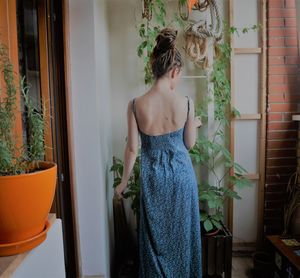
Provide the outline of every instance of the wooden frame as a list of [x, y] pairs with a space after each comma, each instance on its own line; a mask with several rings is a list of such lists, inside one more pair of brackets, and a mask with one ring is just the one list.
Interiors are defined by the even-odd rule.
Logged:
[[[70, 41], [69, 36], [70, 32], [69, 21], [69, 0], [62, 0], [63, 13], [63, 29], [64, 51], [64, 56], [65, 78], [66, 107], [67, 123], [67, 130], [68, 134], [73, 134], [72, 121], [71, 96], [71, 87], [70, 74], [71, 70], [70, 63], [70, 51], [69, 53], [70, 45]], [[73, 140], [70, 135], [68, 138], [69, 162], [70, 184], [71, 195], [73, 215], [75, 246], [76, 253], [75, 255], [77, 262], [76, 267], [77, 277], [82, 277], [81, 268], [82, 263], [81, 263], [79, 235], [79, 225], [77, 220], [79, 215], [77, 214], [78, 208], [76, 197], [76, 190], [75, 183], [76, 183], [74, 171], [75, 166], [74, 165], [75, 158], [74, 155], [74, 147]]]
[[[72, 142], [67, 135], [66, 129], [71, 127], [69, 102], [65, 103], [65, 93], [67, 98], [70, 96], [68, 72], [69, 74], [68, 43], [68, 1], [43, 0], [37, 1], [38, 15], [38, 30], [39, 34], [38, 49], [39, 47], [41, 97], [45, 101], [47, 117], [47, 122], [46, 145], [51, 148], [46, 149], [46, 160], [56, 161], [59, 169], [58, 174], [58, 181], [64, 186], [58, 186], [57, 191], [61, 198], [55, 199], [53, 209], [56, 205], [58, 217], [63, 219], [64, 237], [64, 241], [68, 243], [66, 250], [71, 251], [66, 259], [69, 259], [72, 270], [78, 277], [79, 269], [79, 257], [78, 252], [79, 246], [77, 225], [72, 224], [76, 222], [75, 211], [74, 184], [72, 176], [73, 162], [73, 147]], [[8, 47], [9, 56], [14, 66], [14, 70], [17, 78], [19, 71], [17, 17], [17, 0], [0, 0], [0, 41]], [[20, 94], [17, 95], [16, 131], [21, 143], [23, 137], [22, 118], [20, 106]], [[0, 84], [4, 83], [0, 77]], [[58, 17], [53, 19], [55, 13]], [[68, 111], [66, 114], [65, 105]], [[71, 177], [68, 176], [71, 171]], [[65, 61], [64, 65], [61, 61]]]
[[40, 63], [40, 73], [41, 79], [40, 77], [41, 87], [41, 97], [46, 110], [46, 119], [47, 117], [45, 136], [45, 143], [47, 147], [45, 155], [46, 160], [50, 161], [54, 161], [53, 152], [53, 132], [56, 131], [51, 129], [52, 123], [52, 119], [51, 115], [54, 115], [53, 106], [50, 105], [50, 100], [51, 98], [49, 84], [50, 83], [49, 76], [49, 65], [48, 54], [47, 31], [47, 17], [45, 3], [44, 1], [38, 1], [38, 19], [39, 25], [38, 23], [39, 41], [39, 47], [40, 55], [39, 53]]
[[262, 118], [261, 114], [241, 114], [240, 117], [236, 117], [233, 119], [238, 120], [260, 120]]
[[262, 116], [261, 121], [260, 132], [259, 155], [259, 164], [260, 162], [259, 172], [260, 178], [258, 186], [259, 186], [258, 199], [258, 217], [257, 240], [257, 248], [261, 247], [263, 242], [263, 234], [264, 230], [263, 226], [264, 220], [264, 197], [265, 179], [266, 141], [266, 108], [267, 103], [266, 87], [266, 77], [267, 57], [266, 53], [267, 49], [266, 36], [267, 38], [266, 31], [267, 28], [266, 23], [267, 19], [266, 18], [266, 0], [260, 0], [260, 16], [262, 24], [261, 37], [261, 45], [262, 49], [261, 60], [261, 86], [260, 91], [261, 95], [260, 102], [260, 111]]
[[[254, 48], [234, 48], [234, 43], [233, 34], [231, 34], [230, 39], [231, 46], [234, 50], [230, 58], [230, 80], [231, 84], [234, 84], [234, 69], [233, 62], [234, 55], [247, 54], [251, 54], [260, 55], [260, 68], [261, 72], [259, 100], [260, 114], [243, 114], [239, 117], [233, 117], [230, 123], [230, 151], [234, 160], [234, 122], [238, 120], [260, 120], [258, 144], [259, 168], [259, 173], [248, 174], [245, 176], [254, 181], [258, 180], [258, 212], [257, 245], [261, 247], [263, 235], [263, 219], [264, 197], [265, 173], [265, 156], [266, 134], [266, 0], [258, 0], [259, 5], [260, 19], [262, 26], [260, 34], [260, 42], [259, 40], [260, 47]], [[229, 200], [227, 219], [229, 228], [233, 230], [233, 200]], [[229, 25], [233, 26], [233, 17], [234, 13], [233, 8], [233, 0], [229, 0]], [[231, 91], [231, 107], [234, 107], [234, 89], [232, 86]]]
[[262, 53], [262, 49], [260, 48], [234, 48], [234, 54], [258, 54]]
[[[229, 230], [233, 232], [233, 201], [232, 199], [228, 199], [228, 208], [227, 219], [227, 223]], [[234, 122], [232, 119], [230, 122], [230, 145], [229, 149], [233, 159], [234, 159]], [[230, 84], [235, 84], [234, 83], [234, 64], [233, 60], [234, 54], [232, 50], [230, 57], [230, 70], [229, 72]], [[233, 1], [235, 0], [230, 0], [228, 1], [229, 21], [229, 26], [233, 26]], [[234, 87], [231, 85], [231, 98], [230, 111], [232, 111], [232, 109], [235, 105], [234, 104]], [[231, 32], [230, 37], [230, 45], [233, 49], [234, 43], [234, 36]], [[230, 172], [230, 176], [234, 174], [234, 169], [232, 168]]]
[[[6, 0], [0, 0], [0, 42], [7, 46], [8, 50], [9, 57], [13, 65], [14, 70], [17, 74], [15, 75], [16, 79], [16, 83], [17, 89], [19, 86], [19, 80], [18, 76], [19, 70], [18, 47], [17, 34], [17, 12], [16, 1]], [[21, 146], [23, 142], [23, 137], [22, 116], [20, 110], [21, 105], [20, 98], [20, 94], [16, 94], [16, 100], [17, 104], [16, 108], [15, 131], [20, 140], [18, 143], [19, 146]], [[0, 81], [0, 86], [4, 81], [2, 75]]]

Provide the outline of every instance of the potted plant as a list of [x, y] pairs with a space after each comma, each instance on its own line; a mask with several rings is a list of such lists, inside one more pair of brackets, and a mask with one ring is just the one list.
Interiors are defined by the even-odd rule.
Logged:
[[16, 80], [14, 71], [7, 52], [7, 48], [2, 44], [0, 44], [0, 60], [1, 80], [3, 80], [0, 92], [0, 256], [4, 256], [16, 254], [32, 249], [43, 241], [46, 237], [46, 233], [49, 227], [47, 219], [53, 200], [55, 192], [57, 167], [56, 163], [43, 161], [45, 150], [44, 138], [45, 126], [45, 118], [44, 111], [35, 105], [29, 95], [29, 87], [25, 83], [24, 78], [21, 79], [20, 86], [21, 96], [24, 99], [27, 136], [27, 140], [23, 142], [22, 134], [17, 134], [15, 126], [15, 115], [17, 107], [17, 100], [18, 86], [16, 86]]
[[[117, 252], [115, 258], [115, 266], [114, 271], [120, 276], [136, 276], [132, 273], [137, 273], [138, 257], [139, 252], [137, 239], [139, 230], [140, 200], [140, 155], [138, 155], [135, 162], [132, 173], [129, 179], [127, 188], [123, 195], [125, 199], [131, 199], [131, 208], [135, 216], [137, 226], [135, 229], [135, 235], [133, 239], [130, 235], [130, 230], [128, 226], [123, 200], [113, 200], [114, 206], [114, 217], [116, 249]], [[123, 161], [117, 157], [113, 157], [113, 164], [110, 170], [114, 173], [114, 181], [113, 186], [114, 188], [120, 183], [123, 172]]]
[[[138, 224], [139, 215], [140, 207], [139, 208], [140, 200], [140, 155], [138, 155], [135, 162], [131, 175], [128, 182], [128, 186], [126, 187], [126, 191], [123, 195], [125, 199], [131, 198], [131, 208], [133, 212], [136, 217], [137, 223]], [[123, 171], [124, 164], [122, 160], [116, 157], [113, 157], [113, 166], [112, 164], [110, 171], [114, 172], [114, 179], [113, 188], [114, 188], [119, 184], [120, 184]], [[137, 225], [137, 229], [138, 231], [138, 227]]]

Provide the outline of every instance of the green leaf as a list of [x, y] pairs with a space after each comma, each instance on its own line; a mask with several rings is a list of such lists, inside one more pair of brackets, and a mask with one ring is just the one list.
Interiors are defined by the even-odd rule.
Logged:
[[200, 211], [200, 215], [201, 221], [205, 221], [208, 217], [208, 214], [206, 212]]
[[234, 107], [232, 109], [232, 113], [234, 117], [239, 118], [241, 117], [241, 115], [239, 111]]
[[211, 221], [209, 220], [211, 219], [206, 219], [203, 223], [204, 227], [207, 232], [213, 229], [213, 225]]
[[221, 229], [222, 229], [222, 226], [219, 221], [218, 221], [213, 218], [211, 218], [211, 221], [216, 228]]
[[244, 34], [249, 32], [247, 31], [250, 30], [246, 27], [245, 26], [242, 30], [243, 35]]

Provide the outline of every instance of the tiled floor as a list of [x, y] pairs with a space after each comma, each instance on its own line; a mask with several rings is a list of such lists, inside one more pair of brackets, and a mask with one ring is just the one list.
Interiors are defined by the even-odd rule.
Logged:
[[232, 278], [235, 278], [254, 277], [252, 274], [253, 263], [252, 258], [251, 256], [247, 256], [237, 257], [234, 256], [232, 260]]
[[[251, 277], [252, 278], [256, 278], [256, 276], [254, 276], [252, 272], [253, 266], [253, 261], [251, 256], [251, 252], [233, 252], [232, 265], [232, 277], [230, 278], [247, 278]], [[118, 277], [125, 278], [132, 278], [137, 277], [137, 273], [136, 275], [132, 273], [134, 267], [134, 263], [133, 261], [130, 267], [128, 264], [128, 272], [124, 269], [124, 273], [129, 273], [120, 276]]]

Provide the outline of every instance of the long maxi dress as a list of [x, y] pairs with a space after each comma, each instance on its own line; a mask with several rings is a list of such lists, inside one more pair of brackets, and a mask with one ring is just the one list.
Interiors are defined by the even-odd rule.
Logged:
[[[184, 142], [183, 136], [184, 127], [168, 133], [160, 135], [148, 135], [142, 132], [139, 127], [136, 115], [135, 98], [132, 101], [132, 107], [135, 117], [141, 138], [140, 185], [140, 207], [139, 230], [138, 238], [139, 244], [139, 278], [202, 278], [202, 267], [200, 219], [198, 191], [197, 181], [190, 156]], [[189, 99], [186, 95], [187, 99], [187, 118], [189, 113]]]

